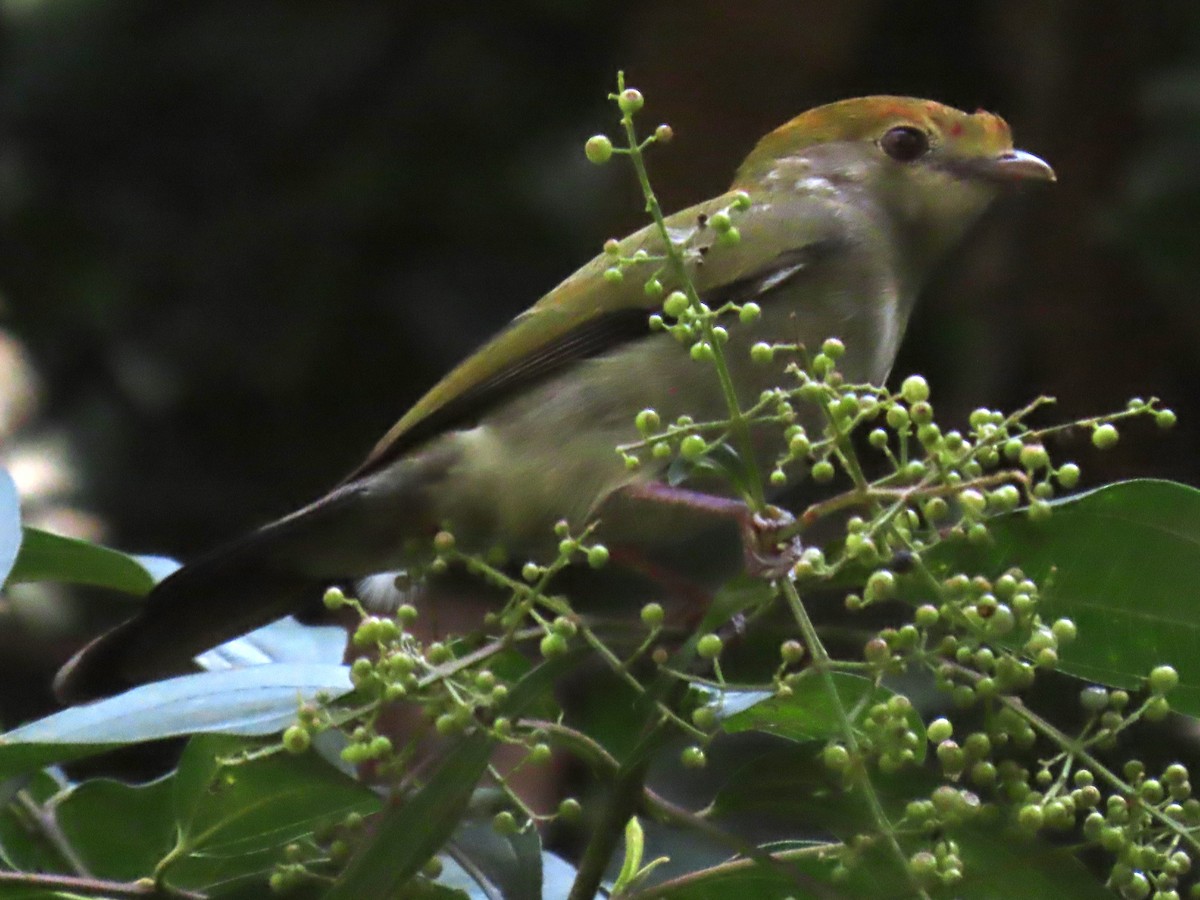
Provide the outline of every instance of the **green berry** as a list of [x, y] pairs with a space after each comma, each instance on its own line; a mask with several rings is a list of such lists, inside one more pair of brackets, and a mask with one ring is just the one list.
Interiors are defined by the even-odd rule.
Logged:
[[822, 758], [825, 765], [831, 770], [837, 772], [841, 772], [846, 770], [850, 763], [850, 754], [846, 747], [840, 744], [832, 743], [826, 746], [822, 754]]
[[1115, 445], [1119, 438], [1119, 434], [1115, 426], [1109, 423], [1097, 426], [1093, 431], [1092, 436], [1092, 442], [1095, 447], [1102, 450], [1109, 449]]
[[1043, 446], [1039, 444], [1028, 444], [1021, 447], [1019, 454], [1019, 459], [1022, 466], [1026, 469], [1032, 471], [1039, 470], [1049, 464], [1049, 455]]
[[896, 587], [896, 577], [891, 571], [884, 569], [872, 573], [865, 586], [864, 595], [869, 601], [878, 601], [888, 599], [894, 595]]
[[750, 324], [757, 320], [761, 315], [761, 308], [758, 303], [750, 302], [744, 303], [739, 311], [739, 319], [744, 324]]
[[727, 232], [732, 228], [732, 220], [728, 213], [724, 211], [718, 211], [710, 216], [707, 224], [711, 227], [719, 234]]
[[799, 663], [805, 656], [805, 648], [803, 644], [796, 640], [789, 640], [782, 643], [780, 649], [780, 654], [782, 662], [786, 665], [793, 666]]
[[814, 463], [811, 470], [811, 476], [813, 480], [819, 483], [826, 483], [831, 482], [835, 475], [835, 469], [833, 463], [826, 459]]
[[936, 744], [940, 744], [950, 739], [953, 733], [953, 726], [951, 722], [944, 718], [938, 718], [929, 724], [927, 731], [928, 740], [932, 743]]
[[617, 99], [619, 109], [625, 114], [630, 115], [640, 111], [644, 105], [644, 98], [642, 94], [639, 90], [632, 88], [627, 88], [621, 92]]
[[752, 361], [758, 364], [768, 364], [773, 361], [774, 353], [774, 349], [771, 344], [764, 342], [755, 342], [750, 349], [750, 356]]
[[674, 135], [673, 130], [669, 124], [664, 123], [657, 126], [654, 132], [654, 139], [659, 142], [664, 143], [668, 143], [673, 139]]
[[900, 393], [904, 400], [910, 404], [927, 401], [930, 394], [929, 385], [921, 375], [912, 375], [905, 379], [902, 384]]
[[640, 615], [643, 624], [650, 628], [657, 628], [661, 626], [665, 617], [664, 609], [659, 603], [648, 603], [642, 607]]
[[1069, 490], [1074, 488], [1078, 484], [1081, 473], [1080, 467], [1073, 463], [1066, 463], [1058, 469], [1055, 475], [1060, 485], [1064, 488]]
[[680, 444], [680, 453], [683, 458], [692, 461], [699, 459], [707, 451], [707, 443], [701, 435], [694, 434], [685, 436]]
[[711, 660], [716, 659], [721, 654], [723, 647], [723, 643], [720, 637], [715, 634], [710, 633], [702, 636], [697, 643], [697, 652], [700, 657], [704, 659]]
[[663, 304], [663, 310], [665, 314], [673, 318], [677, 318], [682, 315], [690, 307], [690, 301], [685, 293], [677, 290], [670, 293], [665, 300]]
[[706, 731], [710, 730], [716, 725], [716, 712], [710, 707], [705, 706], [697, 708], [693, 711], [691, 716], [692, 722], [696, 727]]
[[569, 797], [562, 800], [559, 805], [557, 813], [559, 817], [569, 822], [579, 821], [582, 811], [581, 803], [574, 798]]
[[1175, 425], [1177, 418], [1175, 413], [1169, 409], [1164, 409], [1159, 411], [1155, 415], [1155, 422], [1158, 427], [1162, 429], [1167, 429], [1171, 428]]
[[308, 730], [298, 725], [292, 725], [285, 730], [282, 736], [282, 743], [288, 752], [294, 754], [301, 754], [308, 750], [311, 743], [311, 736]]
[[703, 750], [697, 746], [689, 746], [682, 751], [681, 756], [681, 762], [685, 768], [694, 769], [699, 769], [704, 767], [707, 763], [707, 759]]
[[498, 813], [493, 817], [492, 824], [493, 829], [499, 834], [503, 836], [508, 836], [515, 835], [519, 829], [515, 818], [511, 811], [504, 810]]
[[1149, 686], [1152, 693], [1160, 696], [1167, 693], [1177, 686], [1179, 679], [1178, 672], [1170, 665], [1161, 665], [1153, 669], [1149, 676]]
[[597, 544], [589, 548], [586, 555], [588, 564], [591, 568], [596, 569], [604, 567], [608, 562], [610, 555], [609, 551], [605, 545]]
[[558, 633], [551, 632], [542, 638], [539, 645], [540, 652], [543, 657], [549, 659], [565, 654], [569, 650], [567, 639]]
[[598, 134], [588, 139], [585, 145], [585, 154], [588, 160], [594, 164], [600, 165], [609, 161], [613, 154], [613, 146], [611, 141], [606, 135]]
[[718, 239], [719, 243], [725, 246], [733, 246], [740, 243], [741, 237], [739, 229], [735, 227], [731, 227], [719, 235]]

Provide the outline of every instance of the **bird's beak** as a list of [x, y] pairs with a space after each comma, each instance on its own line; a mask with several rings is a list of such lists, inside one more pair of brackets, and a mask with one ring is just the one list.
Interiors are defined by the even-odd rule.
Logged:
[[1001, 180], [1010, 181], [1039, 181], [1052, 182], [1056, 181], [1056, 176], [1050, 165], [1040, 158], [1024, 151], [1013, 149], [1004, 152], [990, 160], [987, 165], [989, 174]]

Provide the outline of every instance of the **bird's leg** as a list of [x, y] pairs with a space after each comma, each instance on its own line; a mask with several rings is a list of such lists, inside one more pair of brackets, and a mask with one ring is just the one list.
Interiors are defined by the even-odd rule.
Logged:
[[778, 535], [794, 523], [794, 517], [786, 511], [770, 505], [762, 512], [755, 512], [742, 500], [700, 492], [653, 481], [628, 485], [621, 489], [622, 496], [628, 500], [672, 506], [715, 518], [731, 520], [737, 524], [742, 541], [745, 570], [751, 576], [775, 580], [787, 573], [798, 557], [802, 548], [798, 537], [793, 537], [781, 545]]

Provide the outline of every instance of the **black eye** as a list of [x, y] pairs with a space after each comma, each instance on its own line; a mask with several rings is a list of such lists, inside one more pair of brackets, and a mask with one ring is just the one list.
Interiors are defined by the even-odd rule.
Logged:
[[897, 126], [887, 131], [880, 140], [880, 146], [888, 156], [900, 162], [910, 162], [925, 154], [929, 148], [928, 134], [917, 128], [909, 126]]

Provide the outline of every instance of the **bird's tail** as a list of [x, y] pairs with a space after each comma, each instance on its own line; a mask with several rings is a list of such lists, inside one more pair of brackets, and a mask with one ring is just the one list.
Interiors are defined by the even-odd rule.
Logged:
[[157, 585], [138, 614], [89, 642], [59, 671], [54, 682], [54, 693], [63, 703], [79, 703], [122, 692], [140, 683], [195, 671], [191, 658], [209, 648], [287, 614], [315, 596], [322, 583], [312, 578], [267, 566], [252, 539], [220, 549], [180, 569]]

